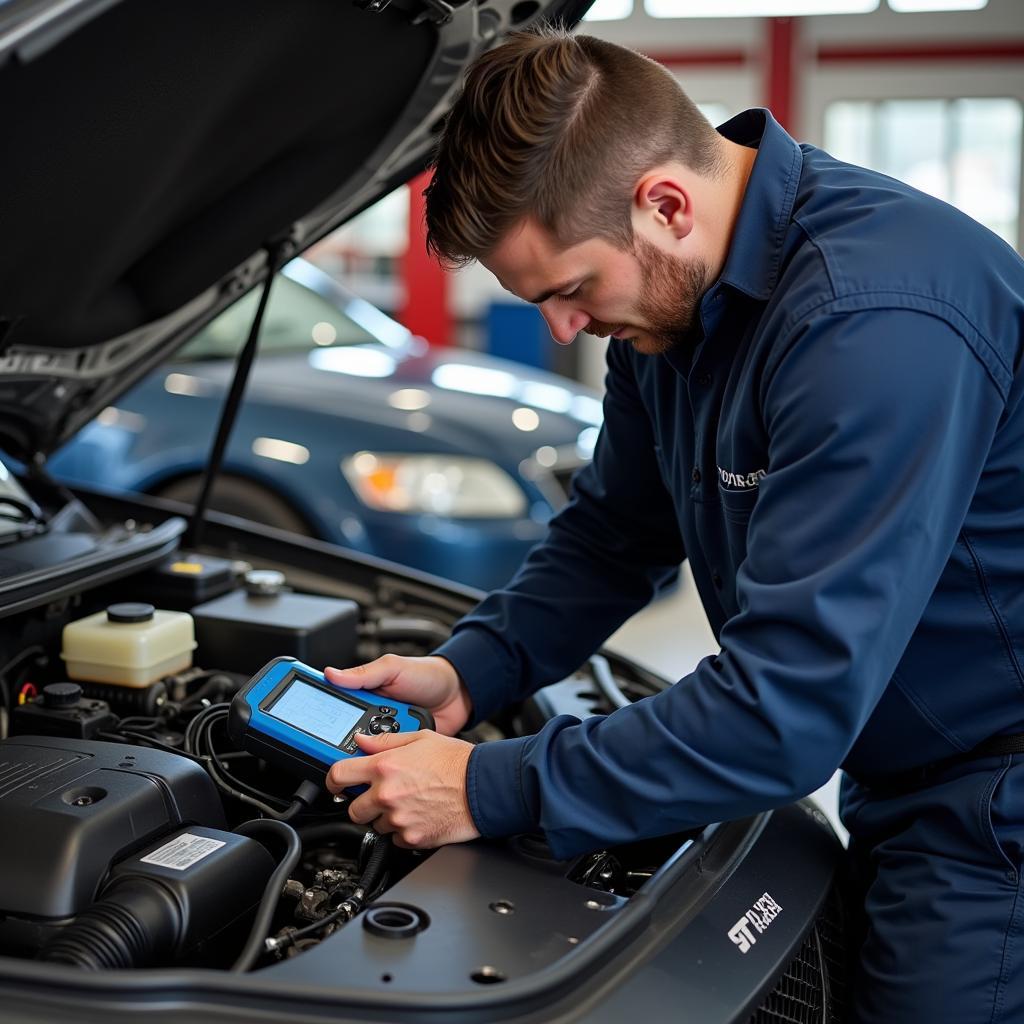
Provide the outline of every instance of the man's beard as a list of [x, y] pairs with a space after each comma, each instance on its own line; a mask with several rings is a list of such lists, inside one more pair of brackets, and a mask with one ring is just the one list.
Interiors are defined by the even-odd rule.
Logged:
[[[660, 355], [676, 349], [692, 347], [700, 339], [701, 331], [698, 314], [700, 302], [711, 283], [711, 272], [706, 262], [698, 258], [685, 261], [672, 257], [644, 238], [635, 238], [634, 253], [641, 267], [643, 290], [636, 306], [637, 317], [643, 325], [643, 338], [624, 335], [640, 353], [651, 355]], [[588, 328], [595, 333], [608, 333], [616, 327], [594, 322]]]
[[711, 282], [711, 272], [706, 262], [698, 258], [683, 260], [672, 257], [644, 238], [636, 238], [634, 250], [643, 272], [644, 289], [637, 306], [638, 316], [645, 328], [645, 339], [632, 339], [635, 348], [644, 354], [659, 355], [674, 350], [693, 346], [699, 340], [702, 330], [699, 320], [699, 305]]

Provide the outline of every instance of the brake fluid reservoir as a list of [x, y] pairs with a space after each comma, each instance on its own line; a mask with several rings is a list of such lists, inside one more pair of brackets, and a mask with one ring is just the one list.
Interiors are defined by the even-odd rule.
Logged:
[[190, 666], [195, 643], [193, 619], [189, 613], [155, 609], [152, 605], [141, 603], [124, 603], [110, 606], [105, 610], [68, 624], [62, 632], [62, 656], [65, 661], [68, 678], [72, 679], [140, 687]]

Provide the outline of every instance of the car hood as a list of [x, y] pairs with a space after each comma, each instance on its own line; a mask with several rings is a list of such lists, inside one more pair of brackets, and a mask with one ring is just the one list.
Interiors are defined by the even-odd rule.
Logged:
[[[295, 407], [301, 395], [301, 407], [307, 411], [369, 423], [406, 435], [427, 432], [434, 449], [472, 450], [519, 459], [541, 446], [578, 445], [589, 453], [603, 418], [599, 393], [563, 377], [479, 353], [414, 345], [404, 352], [371, 345], [265, 357], [254, 369], [248, 391], [249, 400]], [[232, 364], [221, 362], [177, 365], [176, 369], [227, 386]], [[377, 373], [390, 366], [387, 376], [361, 377], [357, 371], [368, 365]]]
[[44, 457], [268, 272], [428, 164], [433, 139], [468, 63], [508, 32], [543, 18], [575, 24], [591, 0], [292, 0], [217, 0], [156, 4], [143, 0], [10, 0], [0, 5], [0, 109], [4, 109], [4, 187], [0, 192], [4, 241], [0, 261], [0, 448], [21, 459]]

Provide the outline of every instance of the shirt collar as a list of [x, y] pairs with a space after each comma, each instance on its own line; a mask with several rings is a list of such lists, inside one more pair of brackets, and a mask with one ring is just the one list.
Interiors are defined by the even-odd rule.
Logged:
[[720, 281], [760, 300], [769, 298], [778, 278], [784, 241], [792, 213], [802, 168], [802, 152], [799, 146], [766, 109], [753, 108], [734, 117], [718, 128], [719, 133], [734, 143], [757, 147], [757, 154], [748, 180]]

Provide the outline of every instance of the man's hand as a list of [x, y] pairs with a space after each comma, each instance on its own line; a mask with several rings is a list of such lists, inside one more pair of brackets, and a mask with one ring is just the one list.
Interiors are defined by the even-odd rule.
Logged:
[[381, 696], [425, 708], [433, 714], [437, 731], [452, 737], [467, 723], [472, 711], [472, 703], [468, 691], [450, 662], [440, 656], [408, 657], [387, 654], [372, 662], [344, 670], [327, 666], [323, 672], [329, 682], [350, 689], [364, 689], [377, 691]]
[[370, 787], [349, 803], [349, 816], [354, 823], [370, 825], [380, 834], [392, 833], [395, 844], [405, 848], [427, 849], [446, 844], [471, 840], [479, 835], [470, 812], [466, 792], [466, 775], [472, 744], [429, 731], [405, 734], [357, 735], [357, 742], [366, 756], [354, 757], [335, 763], [327, 773], [326, 786], [333, 793], [364, 784]]

